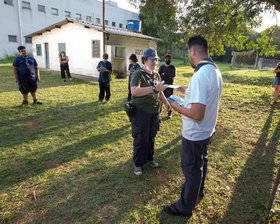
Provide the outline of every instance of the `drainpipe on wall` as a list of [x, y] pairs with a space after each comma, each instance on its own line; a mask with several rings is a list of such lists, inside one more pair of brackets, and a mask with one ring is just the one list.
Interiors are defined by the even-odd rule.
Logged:
[[22, 24], [21, 13], [20, 9], [21, 11], [20, 4], [20, 0], [17, 0], [17, 4], [18, 8], [17, 7], [18, 11], [18, 18], [19, 28], [19, 32], [20, 36], [19, 34], [19, 39], [20, 45], [23, 45], [23, 41], [22, 28]]

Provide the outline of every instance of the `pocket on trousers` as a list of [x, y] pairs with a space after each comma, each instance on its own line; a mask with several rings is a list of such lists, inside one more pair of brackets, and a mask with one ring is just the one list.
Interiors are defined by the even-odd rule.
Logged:
[[132, 137], [135, 138], [141, 134], [141, 128], [137, 127], [132, 127]]
[[159, 123], [158, 121], [152, 129], [151, 133], [151, 137], [154, 138], [155, 138], [157, 133], [159, 130]]

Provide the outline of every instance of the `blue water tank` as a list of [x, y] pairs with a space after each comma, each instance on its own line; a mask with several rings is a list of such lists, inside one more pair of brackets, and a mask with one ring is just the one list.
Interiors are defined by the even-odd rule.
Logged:
[[127, 29], [133, 31], [140, 32], [141, 30], [141, 21], [135, 20], [128, 20], [127, 23]]

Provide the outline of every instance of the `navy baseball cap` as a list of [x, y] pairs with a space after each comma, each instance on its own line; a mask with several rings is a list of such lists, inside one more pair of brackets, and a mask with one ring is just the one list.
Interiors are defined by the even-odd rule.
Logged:
[[159, 58], [155, 49], [149, 48], [147, 48], [144, 52], [143, 57], [149, 59], [147, 60], [159, 59]]

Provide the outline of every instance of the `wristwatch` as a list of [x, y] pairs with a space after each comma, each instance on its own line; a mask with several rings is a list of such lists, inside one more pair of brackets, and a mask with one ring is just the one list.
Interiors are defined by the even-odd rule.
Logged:
[[156, 92], [156, 86], [152, 86], [153, 92]]

